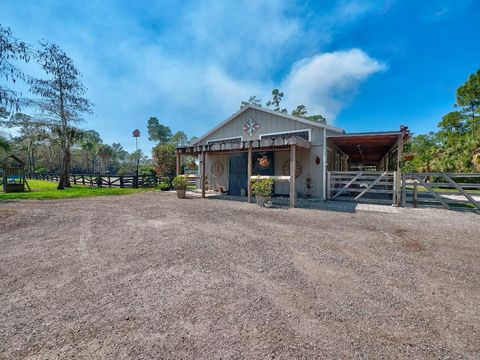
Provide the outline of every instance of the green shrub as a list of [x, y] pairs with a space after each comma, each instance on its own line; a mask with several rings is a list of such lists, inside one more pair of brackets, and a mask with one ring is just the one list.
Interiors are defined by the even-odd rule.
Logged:
[[163, 181], [157, 185], [157, 188], [162, 191], [166, 191], [170, 190], [171, 186], [170, 183], [166, 182], [167, 181]]
[[186, 190], [188, 185], [188, 182], [185, 176], [179, 175], [174, 178], [172, 182], [173, 187], [177, 190]]
[[272, 195], [273, 191], [273, 180], [270, 178], [262, 179], [258, 179], [252, 178], [252, 191], [254, 195], [262, 196], [265, 197], [269, 197]]
[[43, 167], [37, 167], [35, 171], [35, 173], [40, 174], [44, 174], [48, 173], [48, 169]]
[[156, 172], [154, 167], [152, 166], [140, 166], [139, 169], [139, 175], [142, 176], [151, 176], [156, 175]]

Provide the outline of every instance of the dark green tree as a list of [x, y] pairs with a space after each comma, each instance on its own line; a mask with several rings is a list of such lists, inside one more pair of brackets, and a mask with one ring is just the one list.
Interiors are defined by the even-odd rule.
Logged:
[[147, 127], [149, 137], [147, 138], [151, 141], [155, 141], [161, 144], [166, 144], [171, 140], [172, 134], [171, 129], [167, 126], [160, 124], [159, 120], [155, 117], [149, 117]]
[[98, 155], [104, 162], [103, 166], [104, 170], [103, 170], [105, 173], [109, 171], [108, 162], [113, 156], [114, 154], [114, 150], [111, 145], [104, 144], [100, 144], [102, 145], [99, 145], [97, 153]]
[[6, 151], [10, 150], [11, 146], [9, 141], [4, 136], [0, 134], [0, 149], [4, 150], [2, 151]]
[[245, 106], [252, 105], [259, 107], [262, 107], [261, 101], [263, 101], [255, 96], [250, 96], [248, 100], [246, 101], [242, 101], [240, 108], [244, 108]]
[[308, 112], [305, 106], [303, 105], [298, 105], [292, 112], [291, 114], [295, 116], [301, 117], [305, 117], [306, 116]]
[[176, 169], [176, 158], [175, 145], [170, 143], [171, 144], [159, 144], [153, 148], [152, 153], [155, 162], [158, 175], [162, 177], [171, 177], [175, 175]]
[[83, 154], [83, 161], [85, 165], [85, 168], [88, 172], [89, 168], [89, 164], [91, 161], [91, 168], [90, 172], [95, 172], [96, 159], [97, 155], [98, 148], [103, 142], [101, 138], [99, 133], [93, 130], [86, 130], [83, 134], [80, 144]]
[[177, 146], [182, 146], [187, 144], [188, 140], [188, 138], [186, 134], [182, 131], [178, 131], [171, 137], [171, 141], [169, 141]]
[[272, 89], [272, 99], [267, 101], [266, 106], [269, 107], [273, 106], [273, 110], [278, 111], [284, 113], [289, 112], [285, 109], [280, 109], [280, 105], [283, 98], [285, 94], [278, 89], [274, 89], [273, 91]]
[[321, 115], [312, 115], [310, 116], [306, 116], [307, 119], [312, 121], [324, 124], [328, 123], [327, 122], [327, 120]]
[[46, 123], [33, 117], [23, 113], [17, 112], [9, 118], [0, 122], [0, 125], [3, 125], [9, 128], [15, 128], [19, 134], [17, 141], [18, 143], [22, 143], [25, 147], [27, 151], [27, 156], [28, 172], [32, 174], [35, 172], [36, 162], [36, 151], [37, 146], [46, 140], [49, 136]]
[[462, 108], [462, 112], [470, 118], [471, 125], [470, 127], [473, 134], [480, 135], [479, 126], [478, 115], [480, 111], [480, 69], [475, 73], [470, 75], [467, 81], [461, 86], [457, 89], [456, 96], [456, 105]]

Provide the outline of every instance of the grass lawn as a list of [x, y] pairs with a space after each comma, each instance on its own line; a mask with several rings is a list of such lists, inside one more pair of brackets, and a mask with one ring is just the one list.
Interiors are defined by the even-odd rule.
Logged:
[[[460, 194], [457, 189], [449, 188], [433, 188], [433, 192]], [[466, 193], [475, 194], [480, 194], [480, 190], [474, 189], [466, 189], [468, 188], [464, 189]], [[428, 190], [424, 187], [420, 185], [417, 186], [417, 191], [420, 192], [427, 192]], [[407, 186], [408, 191], [409, 190], [413, 190], [414, 186]]]
[[142, 189], [120, 188], [97, 188], [80, 185], [72, 185], [71, 188], [63, 190], [56, 190], [57, 183], [48, 181], [38, 180], [27, 180], [32, 190], [31, 192], [15, 193], [6, 193], [0, 192], [0, 201], [5, 200], [28, 199], [35, 199], [39, 200], [48, 199], [55, 199], [72, 198], [85, 197], [129, 194], [144, 191], [154, 190], [152, 189]]

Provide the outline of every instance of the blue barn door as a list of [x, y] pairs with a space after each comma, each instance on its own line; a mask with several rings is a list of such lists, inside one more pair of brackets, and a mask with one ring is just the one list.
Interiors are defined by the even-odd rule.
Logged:
[[248, 153], [240, 153], [238, 154], [231, 154], [229, 158], [229, 187], [228, 191], [229, 195], [240, 195], [240, 189], [244, 188], [247, 192], [247, 171]]

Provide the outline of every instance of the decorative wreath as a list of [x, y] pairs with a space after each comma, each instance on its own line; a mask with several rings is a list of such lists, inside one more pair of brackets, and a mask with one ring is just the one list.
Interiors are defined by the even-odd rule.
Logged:
[[[283, 175], [285, 176], [289, 176], [290, 174], [290, 161], [288, 160], [284, 162], [283, 169]], [[298, 161], [296, 162], [295, 177], [297, 178], [301, 175], [302, 171], [302, 167], [300, 163]]]
[[218, 160], [214, 162], [211, 167], [211, 172], [214, 177], [219, 177], [223, 175], [224, 169], [223, 164], [219, 161]]
[[258, 158], [257, 158], [259, 165], [262, 168], [268, 168], [270, 165], [270, 161], [268, 157], [269, 156], [264, 155]]

